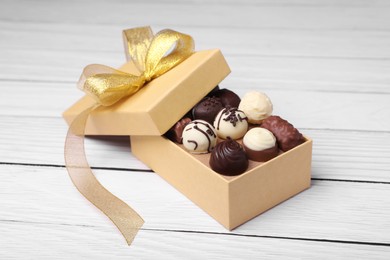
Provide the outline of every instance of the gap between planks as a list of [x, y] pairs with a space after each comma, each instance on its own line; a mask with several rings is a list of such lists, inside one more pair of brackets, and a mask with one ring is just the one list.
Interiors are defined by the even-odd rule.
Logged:
[[[319, 181], [338, 182], [364, 183], [371, 184], [390, 184], [390, 182], [380, 181], [361, 180], [345, 179], [322, 178], [311, 178], [311, 180]], [[64, 165], [47, 164], [25, 163], [3, 162], [0, 161], [0, 165], [21, 166], [35, 167], [60, 168], [66, 168], [66, 166]], [[146, 172], [153, 173], [154, 171], [150, 169], [142, 169], [128, 168], [106, 167], [97, 167], [91, 166], [93, 167], [89, 167], [93, 170], [97, 170], [118, 171], [143, 172]]]
[[[330, 239], [296, 237], [280, 236], [261, 235], [243, 234], [236, 233], [218, 232], [201, 231], [193, 230], [186, 230], [168, 229], [146, 228], [139, 229], [143, 231], [160, 232], [164, 232], [197, 234], [222, 236], [245, 237], [260, 238], [269, 239], [288, 240], [303, 241], [323, 243], [339, 243], [343, 244], [364, 245], [373, 246], [390, 247], [390, 243], [386, 243], [365, 241], [344, 240]], [[100, 227], [95, 225], [87, 225], [67, 224], [63, 223], [61, 224], [57, 223], [53, 223], [30, 221], [25, 221], [5, 219], [0, 219], [0, 223], [19, 223], [23, 224], [44, 225], [64, 226], [68, 226], [84, 228], [95, 228]]]

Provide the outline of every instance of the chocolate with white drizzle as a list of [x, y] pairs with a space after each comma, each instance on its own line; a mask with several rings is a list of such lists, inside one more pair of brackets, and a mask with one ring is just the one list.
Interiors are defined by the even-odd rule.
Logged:
[[227, 107], [220, 111], [216, 117], [214, 121], [214, 126], [216, 130], [218, 137], [225, 139], [230, 138], [234, 139], [238, 139], [244, 136], [248, 129], [248, 120], [244, 112], [235, 108], [231, 107]]
[[207, 122], [203, 120], [195, 120], [187, 124], [182, 133], [183, 143], [184, 147], [191, 153], [206, 153], [210, 152], [215, 147], [217, 140], [216, 133], [212, 125]]

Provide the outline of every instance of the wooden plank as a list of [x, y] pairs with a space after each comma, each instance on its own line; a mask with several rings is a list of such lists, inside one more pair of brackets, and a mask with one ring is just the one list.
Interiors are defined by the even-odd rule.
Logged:
[[389, 174], [390, 164], [390, 132], [370, 132], [326, 130], [318, 130], [308, 129], [304, 132], [314, 139], [313, 150], [312, 173], [313, 178], [322, 178], [357, 180], [390, 182]]
[[[333, 240], [353, 242], [390, 244], [389, 221], [387, 217], [390, 213], [390, 190], [388, 184], [348, 183], [342, 182], [313, 181], [312, 188], [294, 197], [230, 232], [225, 229], [181, 194], [155, 174], [142, 172], [103, 171], [99, 170], [96, 175], [103, 185], [109, 190], [129, 204], [147, 221], [142, 228], [149, 229], [178, 230], [225, 233], [260, 236], [289, 237], [297, 239], [312, 239]], [[85, 200], [72, 185], [65, 169], [48, 167], [32, 167], [0, 165], [1, 176], [0, 191], [1, 220], [11, 222], [43, 223], [56, 226], [61, 225], [65, 226], [94, 227], [101, 229], [111, 226], [112, 232], [117, 234], [117, 241], [122, 241], [119, 233], [106, 217]], [[74, 234], [74, 238], [83, 236], [83, 227], [79, 233]]]
[[[387, 75], [390, 59], [379, 60], [371, 59], [335, 59], [323, 57], [259, 56], [234, 55], [227, 52], [225, 56], [233, 72], [221, 83], [226, 87], [233, 88], [253, 88], [276, 89], [286, 91], [296, 90], [344, 93], [358, 92], [363, 93], [390, 93], [388, 86], [390, 81]], [[0, 57], [0, 75], [1, 85], [10, 85], [9, 81], [20, 81], [59, 82], [74, 83], [69, 87], [73, 88], [85, 66], [94, 63], [103, 64], [114, 67], [118, 67], [125, 62], [124, 54], [121, 47], [112, 52], [82, 52], [59, 50], [32, 50], [28, 49], [12, 50], [8, 49], [4, 51]], [[120, 37], [115, 37], [120, 44]]]
[[[0, 135], [0, 259], [43, 258], [145, 259], [200, 258], [276, 259], [295, 258], [318, 258], [355, 259], [368, 255], [370, 259], [390, 259], [389, 204], [390, 130], [388, 97], [390, 93], [388, 70], [390, 66], [390, 4], [386, 0], [363, 1], [341, 0], [298, 0], [224, 1], [220, 0], [127, 2], [116, 0], [107, 4], [101, 0], [33, 2], [2, 0], [0, 11]], [[124, 241], [110, 221], [84, 199], [72, 185], [63, 166], [63, 142], [67, 127], [58, 115], [82, 94], [74, 86], [83, 67], [90, 63], [100, 63], [116, 67], [124, 61], [120, 32], [123, 28], [151, 24], [156, 31], [168, 27], [194, 35], [198, 49], [221, 47], [233, 71], [222, 85], [242, 94], [251, 88], [264, 91], [272, 97], [276, 113], [287, 118], [305, 133], [314, 139], [312, 188], [276, 207], [230, 233], [152, 172], [96, 170], [97, 177], [107, 188], [137, 209], [147, 221], [131, 248], [124, 246]], [[148, 169], [130, 155], [127, 137], [87, 139], [87, 153], [93, 166], [132, 169]]]
[[[390, 168], [390, 132], [343, 131], [320, 129], [301, 129], [302, 132], [311, 137], [314, 141], [313, 151], [312, 174], [313, 178], [389, 182], [390, 178], [388, 172]], [[0, 162], [28, 164], [41, 164], [64, 165], [63, 148], [67, 127], [64, 121], [59, 118], [52, 118], [0, 117], [0, 136], [5, 137], [0, 139]], [[148, 169], [145, 165], [131, 155], [128, 137], [97, 137], [86, 139], [86, 154], [91, 165], [95, 167], [106, 167], [132, 169]]]
[[[154, 1], [145, 3], [133, 2], [113, 1], [108, 5], [101, 1], [69, 1], [65, 3], [56, 2], [45, 2], [34, 4], [34, 9], [26, 8], [26, 2], [3, 0], [2, 4], [8, 8], [1, 8], [0, 17], [5, 21], [17, 23], [27, 23], [31, 22], [50, 23], [95, 24], [113, 24], [122, 26], [150, 24], [152, 22], [164, 27], [170, 27], [177, 24], [179, 20], [182, 25], [190, 26], [196, 24], [203, 27], [226, 28], [236, 27], [241, 28], [281, 28], [288, 29], [292, 28], [309, 29], [338, 29], [373, 30], [386, 30], [390, 28], [388, 12], [389, 7], [387, 1], [362, 2], [354, 3], [350, 1], [339, 3], [335, 0], [330, 3], [325, 1], [319, 4], [314, 4], [309, 1], [295, 1], [289, 5], [282, 1], [275, 4], [271, 0], [258, 3], [251, 1], [244, 3], [232, 1], [225, 2], [215, 1], [206, 3], [202, 1], [186, 2], [181, 1], [159, 2]], [[16, 14], [8, 10], [19, 10]], [[203, 19], [198, 19], [200, 14]]]
[[[64, 166], [64, 146], [67, 129], [66, 123], [60, 118], [37, 118], [31, 119], [15, 117], [2, 117], [0, 121], [0, 133], [7, 135], [7, 138], [1, 138], [0, 162], [28, 164], [39, 164]], [[87, 157], [91, 166], [96, 167], [124, 168], [129, 169], [145, 169], [149, 170], [149, 168], [135, 158], [131, 154], [129, 137], [97, 137], [93, 138], [86, 138], [85, 143]]]
[[[390, 31], [358, 30], [312, 30], [309, 34], [307, 30], [267, 28], [221, 28], [199, 26], [195, 24], [191, 26], [177, 24], [171, 28], [191, 35], [195, 38], [196, 48], [200, 50], [210, 48], [221, 48], [227, 56], [236, 56], [240, 55], [260, 57], [293, 57], [339, 59], [365, 59], [382, 60], [390, 58]], [[66, 52], [93, 52], [98, 57], [107, 53], [122, 53], [121, 31], [134, 25], [130, 24], [122, 28], [117, 25], [104, 24], [106, 25], [87, 24], [81, 27], [77, 24], [40, 23], [32, 22], [25, 24], [4, 21], [0, 21], [0, 28], [2, 37], [8, 40], [0, 42], [0, 48], [7, 50], [55, 51]], [[164, 28], [154, 24], [153, 28], [155, 32]], [[35, 37], [38, 33], [39, 37]]]
[[390, 248], [385, 246], [375, 246], [351, 244], [304, 241], [286, 239], [208, 234], [145, 230], [141, 230], [134, 241], [131, 247], [125, 246], [124, 242], [110, 226], [98, 227], [92, 225], [84, 226], [26, 222], [5, 222], [0, 220], [0, 242], [4, 249], [0, 251], [0, 258], [5, 259], [54, 259], [68, 259], [72, 258], [77, 259], [83, 258], [88, 259], [182, 259], [181, 255], [188, 259], [252, 259], [256, 258], [279, 259], [358, 259], [364, 255], [372, 259], [388, 259], [390, 255]]
[[[331, 128], [347, 130], [390, 131], [390, 120], [382, 120], [385, 118], [390, 118], [390, 106], [388, 94], [371, 93], [351, 93], [315, 92], [291, 90], [289, 91], [269, 89], [265, 90], [260, 87], [253, 87], [249, 84], [248, 86], [229, 88], [241, 96], [252, 89], [266, 92], [273, 102], [274, 108], [273, 114], [282, 116], [299, 128], [318, 128], [327, 129]], [[22, 82], [7, 82], [7, 95], [0, 96], [0, 115], [11, 116], [42, 116], [59, 117], [64, 110], [82, 96], [82, 92], [76, 89], [72, 84], [54, 83]], [[362, 119], [368, 119], [366, 123], [362, 123]], [[23, 99], [23, 103], [14, 101]], [[31, 108], [26, 111], [26, 107]]]

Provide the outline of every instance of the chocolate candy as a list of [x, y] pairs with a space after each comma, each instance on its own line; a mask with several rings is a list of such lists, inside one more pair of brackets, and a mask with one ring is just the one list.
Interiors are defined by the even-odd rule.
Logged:
[[257, 127], [253, 128], [246, 133], [243, 139], [243, 145], [249, 159], [260, 162], [265, 162], [277, 156], [279, 152], [278, 146], [277, 145], [275, 136], [268, 130], [264, 128]]
[[177, 122], [171, 129], [169, 129], [165, 135], [167, 138], [174, 142], [181, 144], [182, 142], [182, 136], [183, 130], [187, 124], [191, 122], [191, 119], [186, 117]]
[[238, 139], [244, 136], [248, 129], [248, 125], [247, 118], [244, 112], [241, 111], [236, 108], [232, 108], [228, 107], [221, 110], [215, 118], [214, 122], [214, 126], [216, 130], [218, 137], [224, 139], [228, 138], [234, 139]]
[[218, 113], [219, 111], [223, 109], [223, 106], [219, 98], [213, 97], [206, 97], [200, 101], [192, 110], [193, 118], [197, 120], [197, 119], [204, 120], [211, 124], [213, 124], [215, 117]]
[[235, 93], [234, 92], [227, 89], [221, 89], [217, 91], [215, 91], [211, 94], [218, 98], [220, 98], [221, 102], [224, 107], [233, 107], [237, 108], [239, 105], [241, 100], [239, 96]]
[[232, 176], [238, 175], [246, 171], [248, 167], [249, 162], [246, 153], [242, 147], [239, 143], [232, 139], [228, 139], [224, 141], [217, 144], [213, 150], [211, 154], [209, 162], [211, 169], [223, 175]]
[[259, 124], [266, 118], [272, 114], [273, 109], [273, 105], [268, 96], [263, 93], [255, 91], [252, 91], [245, 94], [240, 103], [238, 107], [241, 110], [247, 115], [249, 123], [255, 124]]
[[287, 151], [291, 149], [304, 142], [304, 139], [301, 133], [291, 124], [287, 121], [278, 116], [271, 116], [262, 121], [261, 127], [267, 129], [273, 133], [276, 138], [279, 148], [283, 151]]
[[189, 152], [194, 153], [207, 153], [211, 151], [214, 147], [216, 145], [217, 139], [216, 133], [212, 125], [205, 121], [201, 120], [195, 120], [186, 125], [183, 131], [182, 137], [184, 146]]
[[214, 94], [220, 90], [219, 85], [218, 85], [210, 91], [207, 95], [208, 97], [212, 97], [216, 95]]

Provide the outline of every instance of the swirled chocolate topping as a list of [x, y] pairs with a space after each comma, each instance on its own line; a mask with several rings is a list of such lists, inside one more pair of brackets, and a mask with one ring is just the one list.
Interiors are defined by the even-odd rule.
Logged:
[[263, 120], [262, 125], [260, 126], [272, 132], [276, 138], [279, 148], [283, 151], [287, 151], [303, 143], [304, 139], [301, 133], [291, 124], [287, 121], [278, 116], [271, 116]]
[[234, 140], [230, 138], [226, 140], [217, 144], [213, 150], [211, 154], [209, 163], [211, 168], [218, 173], [229, 176], [233, 176], [238, 175], [246, 171], [248, 167], [249, 162], [246, 154], [243, 148], [239, 143]]

